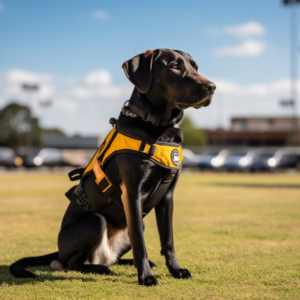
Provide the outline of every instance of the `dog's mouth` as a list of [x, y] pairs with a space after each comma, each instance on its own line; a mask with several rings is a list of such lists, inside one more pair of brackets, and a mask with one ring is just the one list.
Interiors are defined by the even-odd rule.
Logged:
[[200, 107], [204, 107], [209, 106], [212, 100], [212, 94], [208, 96], [207, 95], [204, 99], [200, 99], [201, 97], [197, 94], [192, 93], [188, 93], [183, 100], [182, 104], [177, 102], [177, 108], [181, 109], [185, 109], [189, 107], [193, 107], [197, 109], [199, 109]]

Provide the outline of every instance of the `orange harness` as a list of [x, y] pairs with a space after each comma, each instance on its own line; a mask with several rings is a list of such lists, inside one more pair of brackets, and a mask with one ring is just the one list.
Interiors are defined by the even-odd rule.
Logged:
[[[156, 144], [150, 144], [144, 141], [126, 136], [113, 127], [103, 143], [97, 151], [88, 165], [85, 169], [78, 169], [68, 173], [71, 180], [83, 179], [87, 175], [94, 175], [98, 186], [105, 195], [113, 199], [112, 204], [100, 212], [102, 214], [116, 222], [124, 216], [124, 211], [121, 199], [121, 193], [112, 185], [110, 180], [105, 173], [105, 167], [108, 161], [115, 155], [122, 153], [129, 153], [143, 156], [163, 168], [167, 169], [166, 174], [162, 179], [159, 185], [150, 198], [145, 201], [143, 209], [143, 216], [147, 215], [157, 204], [164, 195], [181, 166], [183, 159], [182, 150], [180, 145], [154, 143]], [[86, 210], [90, 208], [90, 203], [86, 196], [80, 183], [76, 188], [75, 193], [77, 197], [77, 202], [81, 205], [85, 206]]]

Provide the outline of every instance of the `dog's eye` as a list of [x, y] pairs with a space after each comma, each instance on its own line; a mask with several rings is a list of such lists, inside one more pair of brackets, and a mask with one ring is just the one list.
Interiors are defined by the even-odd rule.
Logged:
[[175, 69], [180, 69], [179, 65], [173, 65], [172, 68]]

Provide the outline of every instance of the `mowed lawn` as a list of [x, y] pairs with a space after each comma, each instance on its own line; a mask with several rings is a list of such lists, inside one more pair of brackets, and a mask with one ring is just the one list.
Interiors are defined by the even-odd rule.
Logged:
[[[179, 280], [171, 277], [160, 254], [160, 246], [154, 212], [146, 217], [145, 239], [149, 258], [158, 265], [153, 271], [159, 282], [159, 286], [148, 288], [137, 285], [137, 273], [134, 267], [126, 266], [111, 266], [114, 276], [85, 275], [72, 271], [67, 273], [49, 270], [48, 266], [30, 269], [37, 275], [36, 279], [15, 279], [9, 274], [8, 267], [12, 262], [23, 257], [42, 255], [57, 251], [57, 237], [64, 212], [69, 202], [64, 194], [72, 184], [65, 175], [49, 174], [0, 174], [0, 299], [162, 299], [300, 299], [300, 175], [274, 174], [255, 175], [241, 174], [198, 174], [182, 174], [175, 195], [174, 227], [175, 249], [181, 267], [188, 268], [193, 276], [193, 280]], [[125, 257], [132, 257], [131, 251]]]

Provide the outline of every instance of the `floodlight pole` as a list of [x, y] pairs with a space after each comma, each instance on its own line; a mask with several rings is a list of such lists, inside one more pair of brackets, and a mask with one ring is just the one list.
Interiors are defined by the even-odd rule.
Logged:
[[291, 5], [291, 14], [290, 18], [291, 22], [290, 24], [291, 28], [290, 27], [291, 32], [290, 39], [290, 76], [291, 80], [290, 84], [291, 84], [290, 88], [291, 98], [292, 114], [291, 118], [292, 122], [292, 143], [294, 146], [298, 146], [299, 140], [298, 134], [299, 130], [299, 127], [297, 113], [297, 53], [298, 55], [297, 28], [298, 24], [297, 17], [297, 3], [300, 3], [300, 0], [283, 0], [283, 5]]
[[293, 132], [293, 144], [294, 146], [298, 146], [298, 130], [299, 124], [298, 126], [297, 109], [297, 56], [298, 52], [297, 41], [297, 6], [296, 7], [297, 2], [294, 2], [291, 8], [291, 50], [290, 48], [291, 54], [290, 52], [291, 59], [290, 64], [291, 62], [291, 97], [293, 101], [292, 100], [293, 107], [292, 105], [293, 110], [292, 115], [293, 124], [292, 128], [294, 129]]
[[40, 107], [45, 108], [45, 112], [44, 123], [45, 129], [46, 129], [44, 133], [42, 130], [42, 134], [41, 137], [43, 144], [44, 142], [44, 141], [47, 137], [46, 118], [47, 120], [47, 110], [50, 106], [51, 108], [52, 103], [52, 99], [46, 99], [48, 100], [40, 101]]
[[24, 83], [23, 85], [22, 83], [22, 88], [26, 93], [27, 91], [27, 103], [29, 111], [28, 118], [27, 122], [29, 127], [26, 133], [26, 154], [29, 158], [32, 154], [33, 150], [33, 129], [32, 116], [30, 115], [31, 111], [30, 98], [30, 93], [38, 91], [39, 87], [37, 84], [32, 84]]

